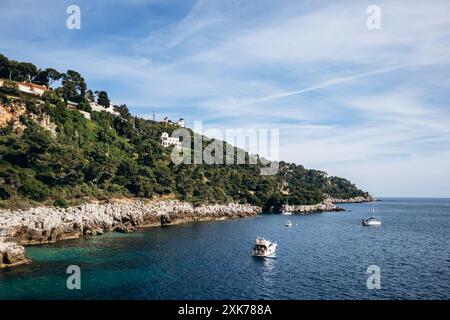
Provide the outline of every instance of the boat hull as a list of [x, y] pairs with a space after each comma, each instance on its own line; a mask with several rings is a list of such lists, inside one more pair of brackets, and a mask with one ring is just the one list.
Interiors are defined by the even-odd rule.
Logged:
[[276, 258], [276, 253], [275, 251], [271, 253], [260, 254], [256, 253], [252, 253], [253, 258], [254, 257], [265, 258]]
[[252, 250], [252, 251], [251, 255], [255, 257], [276, 258], [276, 245], [272, 245], [274, 246], [271, 246], [266, 250], [262, 252], [258, 250]]
[[252, 254], [253, 257], [258, 258], [265, 258], [276, 259], [276, 255], [275, 253], [271, 255], [254, 255]]
[[381, 221], [362, 221], [362, 225], [365, 226], [381, 226]]

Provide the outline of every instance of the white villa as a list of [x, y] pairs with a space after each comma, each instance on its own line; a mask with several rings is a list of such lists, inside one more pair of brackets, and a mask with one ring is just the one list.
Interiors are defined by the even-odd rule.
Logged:
[[27, 83], [21, 82], [23, 83], [18, 83], [18, 89], [22, 92], [31, 94], [39, 96], [41, 96], [47, 91], [47, 87], [45, 86], [35, 84], [31, 83]]
[[113, 104], [110, 103], [109, 107], [107, 108], [101, 105], [96, 102], [90, 102], [90, 105], [92, 109], [92, 111], [103, 112], [108, 112], [115, 115], [119, 115], [119, 113], [118, 112], [114, 110]]
[[181, 147], [181, 143], [179, 139], [179, 138], [172, 137], [171, 138], [167, 132], [163, 132], [160, 139], [161, 145], [164, 147], [168, 147], [173, 145], [179, 148]]
[[[18, 82], [17, 84], [17, 88], [22, 92], [38, 96], [42, 96], [48, 89], [46, 86], [35, 84], [34, 83]], [[3, 86], [4, 82], [5, 81], [0, 79], [0, 86]]]

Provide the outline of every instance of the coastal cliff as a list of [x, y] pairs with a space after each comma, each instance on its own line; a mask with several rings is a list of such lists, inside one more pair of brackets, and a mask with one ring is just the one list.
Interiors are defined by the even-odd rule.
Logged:
[[121, 201], [117, 200], [109, 203], [91, 203], [65, 209], [52, 207], [40, 207], [23, 210], [0, 210], [0, 253], [2, 257], [1, 267], [13, 266], [27, 262], [23, 245], [51, 243], [61, 240], [78, 238], [84, 235], [100, 235], [107, 231], [131, 232], [140, 227], [148, 227], [182, 223], [194, 221], [204, 221], [222, 219], [238, 218], [254, 216], [261, 211], [260, 207], [232, 203], [225, 205], [206, 205], [195, 207], [189, 203], [176, 200], [158, 201]]

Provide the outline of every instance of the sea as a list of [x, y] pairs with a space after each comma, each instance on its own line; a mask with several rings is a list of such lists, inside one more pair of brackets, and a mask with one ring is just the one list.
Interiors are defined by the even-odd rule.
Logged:
[[[347, 211], [299, 215], [261, 214], [256, 217], [219, 221], [189, 223], [158, 228], [141, 229], [133, 233], [123, 234], [114, 232], [51, 244], [26, 247], [26, 254], [33, 261], [29, 264], [0, 270], [0, 299], [139, 299], [261, 299], [272, 300], [323, 299], [327, 300], [342, 299], [450, 299], [450, 199], [384, 198], [375, 203], [339, 204]], [[249, 255], [257, 236], [276, 241], [278, 246], [276, 258], [257, 258]], [[372, 216], [373, 206], [382, 222], [381, 227], [363, 227], [360, 220]], [[292, 220], [292, 227], [284, 227], [287, 220]]]

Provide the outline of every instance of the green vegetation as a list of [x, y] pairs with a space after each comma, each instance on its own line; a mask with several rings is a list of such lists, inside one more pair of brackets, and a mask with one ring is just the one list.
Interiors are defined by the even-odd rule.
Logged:
[[[29, 66], [19, 72], [11, 72], [9, 60], [0, 54], [0, 77], [11, 78], [0, 94], [0, 106], [13, 109], [22, 103], [28, 111], [19, 118], [24, 130], [17, 130], [12, 123], [0, 129], [0, 206], [18, 206], [21, 202], [40, 203], [64, 207], [93, 198], [106, 198], [116, 196], [139, 197], [147, 198], [164, 196], [190, 201], [195, 204], [208, 203], [226, 203], [232, 201], [268, 207], [283, 204], [313, 204], [322, 201], [325, 194], [342, 198], [367, 195], [345, 179], [327, 176], [324, 172], [306, 169], [299, 165], [281, 162], [278, 174], [273, 176], [261, 176], [259, 165], [175, 165], [170, 158], [171, 148], [161, 148], [159, 138], [164, 130], [170, 133], [177, 127], [132, 116], [126, 105], [114, 106], [119, 116], [104, 112], [91, 112], [91, 120], [85, 119], [79, 111], [66, 108], [67, 100], [78, 102], [80, 110], [91, 111], [88, 102], [94, 99], [93, 90], [88, 90], [82, 75], [72, 70], [62, 74], [54, 69], [36, 70], [32, 79], [41, 84], [50, 84], [62, 78], [62, 87], [47, 91], [40, 101], [29, 96], [19, 94], [13, 84], [33, 68]], [[57, 127], [55, 136], [47, 129], [37, 123], [46, 115]], [[96, 93], [98, 103], [105, 106], [109, 105], [109, 99], [105, 90]], [[8, 96], [17, 96], [12, 103]]]
[[103, 91], [96, 91], [97, 99], [97, 103], [102, 106], [106, 108], [108, 108], [110, 104], [110, 100], [109, 100], [107, 92]]

